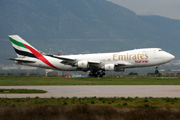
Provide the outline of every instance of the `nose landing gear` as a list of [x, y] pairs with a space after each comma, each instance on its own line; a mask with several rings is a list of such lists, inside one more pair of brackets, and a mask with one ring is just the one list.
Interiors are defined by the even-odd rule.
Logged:
[[155, 73], [158, 74], [159, 72], [158, 67], [156, 67]]

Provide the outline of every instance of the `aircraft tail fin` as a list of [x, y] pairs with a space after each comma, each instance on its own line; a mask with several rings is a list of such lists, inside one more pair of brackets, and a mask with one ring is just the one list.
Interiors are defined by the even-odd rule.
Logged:
[[37, 58], [38, 54], [39, 55], [41, 54], [32, 46], [20, 37], [17, 35], [9, 35], [9, 38], [16, 53], [18, 57], [18, 58], [31, 57]]

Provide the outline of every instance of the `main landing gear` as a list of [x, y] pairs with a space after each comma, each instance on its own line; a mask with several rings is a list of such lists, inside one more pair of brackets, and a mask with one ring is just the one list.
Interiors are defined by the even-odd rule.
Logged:
[[90, 70], [89, 76], [94, 77], [103, 77], [105, 75], [105, 71], [103, 70], [92, 70], [91, 72]]
[[157, 65], [156, 68], [155, 73], [158, 74], [159, 72]]

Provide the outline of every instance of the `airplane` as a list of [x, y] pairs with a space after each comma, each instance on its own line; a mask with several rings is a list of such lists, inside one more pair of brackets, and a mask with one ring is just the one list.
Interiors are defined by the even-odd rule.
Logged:
[[105, 71], [113, 71], [120, 72], [125, 71], [126, 68], [147, 67], [154, 66], [156, 66], [155, 74], [159, 72], [157, 66], [167, 63], [171, 61], [175, 58], [175, 56], [167, 52], [166, 52], [159, 48], [153, 48], [137, 49], [119, 52], [107, 53], [82, 54], [74, 55], [52, 55], [44, 54], [39, 51], [32, 46], [27, 42], [17, 35], [9, 35], [9, 38], [15, 51], [17, 55], [17, 58], [11, 58], [8, 60], [12, 60], [17, 64], [31, 66], [57, 70], [64, 71], [82, 71], [86, 72], [89, 71], [89, 76], [96, 77], [102, 77], [105, 75]]

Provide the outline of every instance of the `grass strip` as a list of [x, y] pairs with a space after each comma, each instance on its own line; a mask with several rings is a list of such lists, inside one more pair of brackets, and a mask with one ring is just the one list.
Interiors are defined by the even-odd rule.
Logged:
[[28, 85], [26, 86], [31, 85], [180, 85], [180, 78], [112, 78], [114, 77], [110, 78], [70, 78], [52, 77], [0, 77], [0, 86], [8, 86], [13, 85], [11, 86]]
[[35, 93], [44, 93], [48, 92], [43, 90], [29, 89], [0, 89], [0, 94], [22, 94], [26, 93], [30, 94]]
[[26, 107], [47, 106], [69, 106], [84, 105], [100, 107], [115, 107], [119, 108], [123, 107], [130, 108], [170, 108], [176, 108], [180, 109], [180, 98], [154, 98], [150, 97], [144, 98], [137, 98], [139, 97], [133, 98], [130, 97], [126, 98], [122, 97], [118, 98], [114, 97], [115, 98], [94, 97], [86, 98], [88, 97], [80, 98], [75, 97], [71, 98], [62, 98], [64, 97], [58, 98], [41, 98], [38, 97], [34, 98], [0, 98], [0, 106], [19, 107], [17, 106]]

